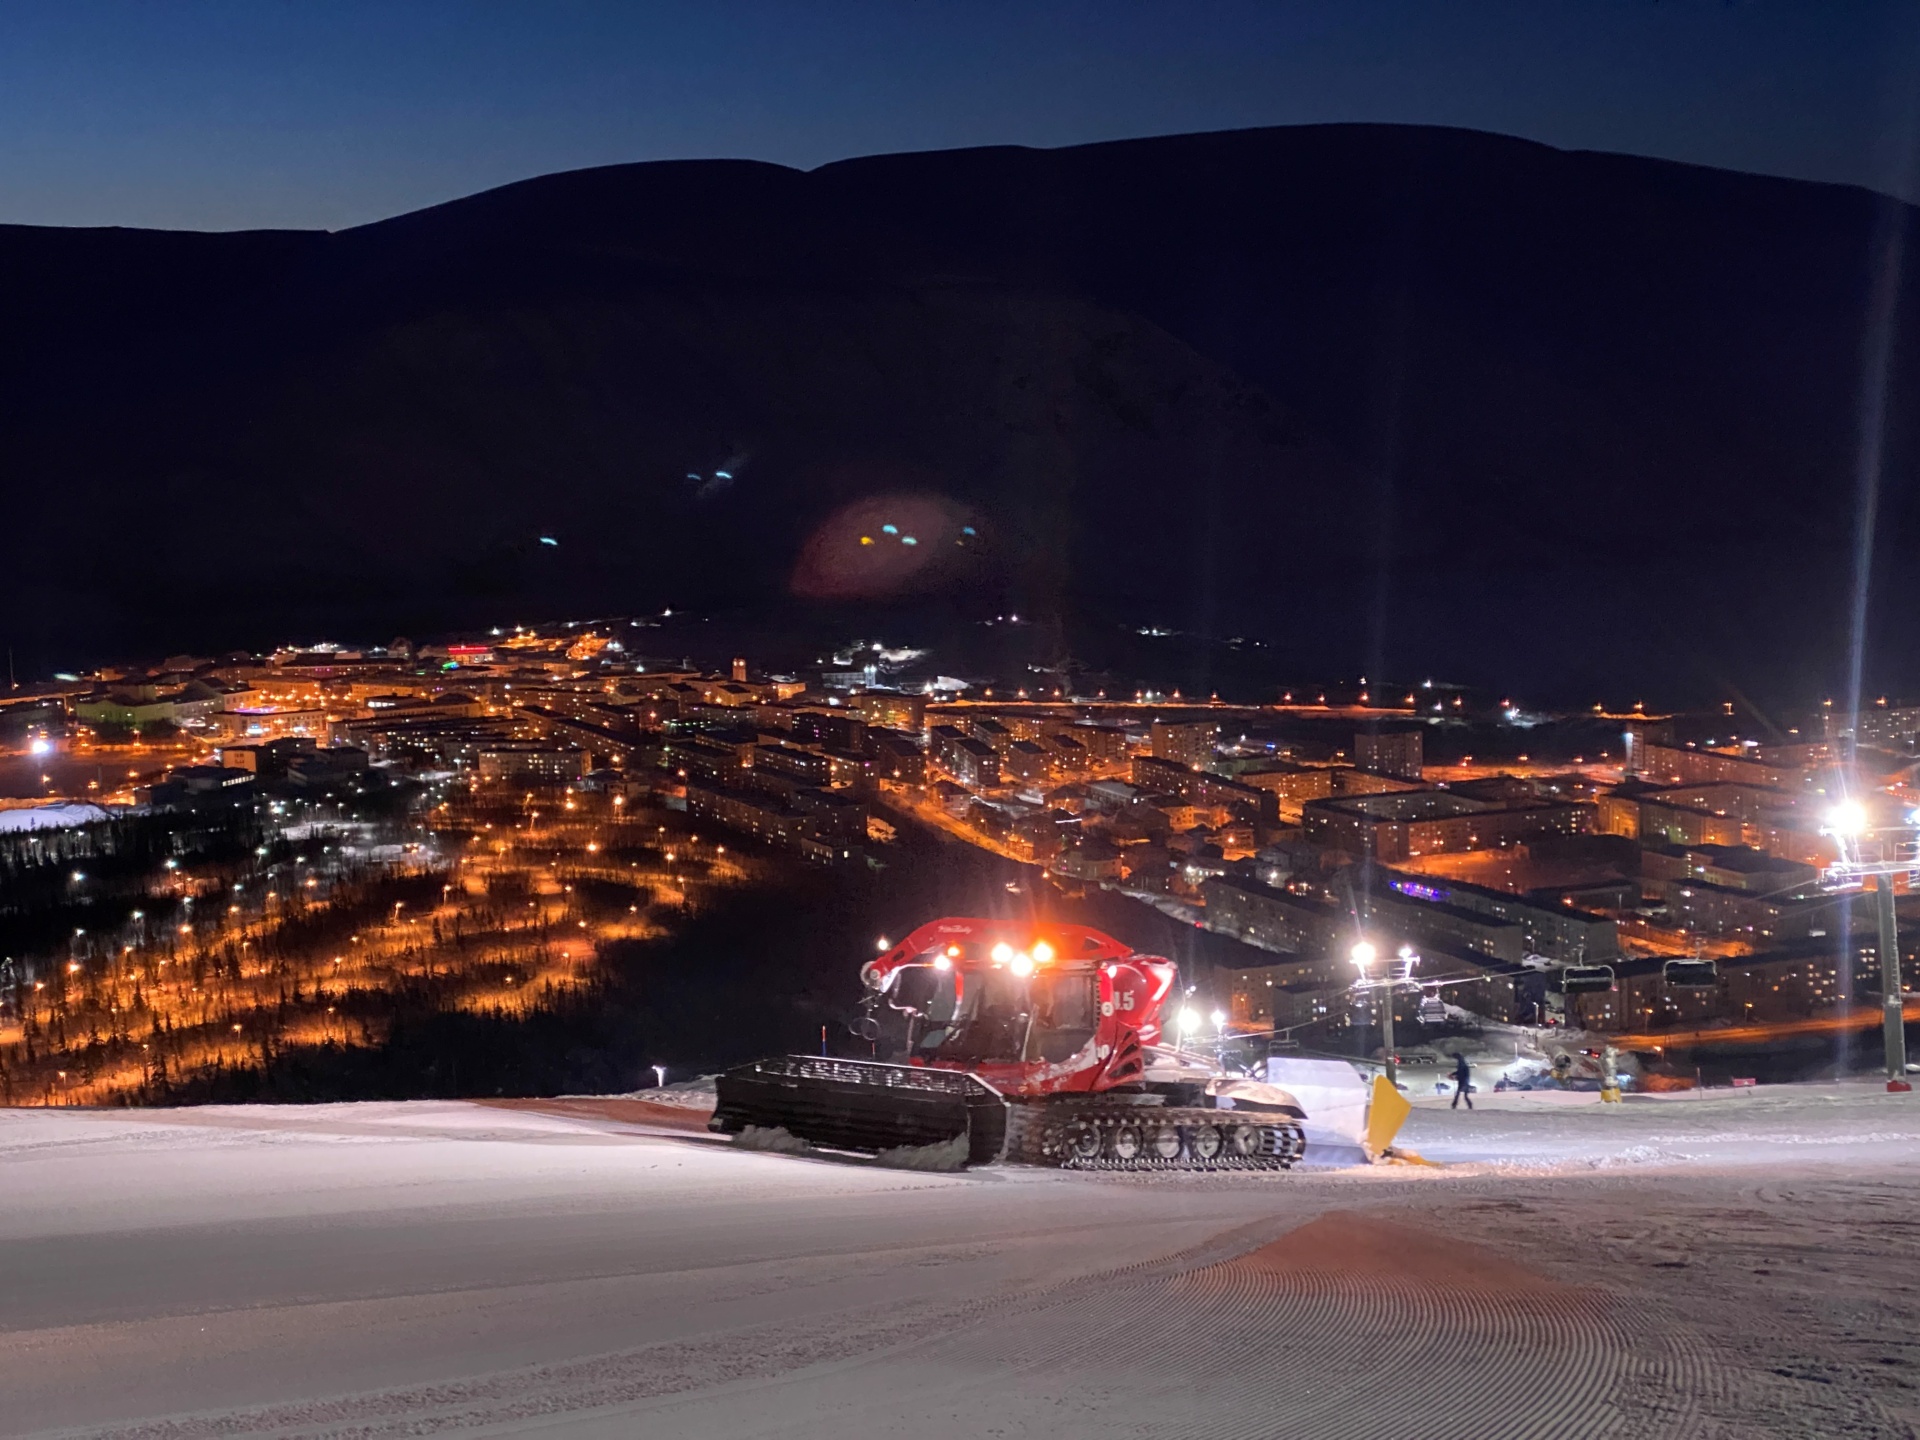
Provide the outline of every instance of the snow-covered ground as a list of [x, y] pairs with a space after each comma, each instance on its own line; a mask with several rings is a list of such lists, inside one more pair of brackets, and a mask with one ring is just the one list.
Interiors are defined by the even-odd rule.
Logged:
[[1652, 1095], [1628, 1095], [1618, 1104], [1603, 1103], [1597, 1093], [1561, 1091], [1474, 1093], [1474, 1111], [1449, 1109], [1450, 1099], [1420, 1099], [1401, 1134], [1402, 1142], [1430, 1159], [1541, 1173], [1629, 1165], [1770, 1167], [1784, 1163], [1887, 1165], [1920, 1161], [1920, 1105], [1913, 1094], [1887, 1095], [1882, 1081], [1862, 1081], [1831, 1084], [1701, 1090]]
[[1597, 1103], [1584, 1095], [1484, 1095], [1473, 1114], [1420, 1102], [1402, 1138], [1440, 1165], [1265, 1176], [1119, 1177], [998, 1169], [951, 1175], [740, 1151], [639, 1100], [499, 1106], [451, 1102], [133, 1112], [0, 1111], [0, 1434], [276, 1435], [899, 1436], [1897, 1436], [1919, 1419], [1920, 1100], [1857, 1084]]

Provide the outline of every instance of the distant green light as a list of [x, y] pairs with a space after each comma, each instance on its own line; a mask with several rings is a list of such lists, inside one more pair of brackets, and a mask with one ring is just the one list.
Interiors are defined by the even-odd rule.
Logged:
[[882, 526], [882, 532], [891, 535], [897, 535], [899, 532], [897, 526], [889, 523]]

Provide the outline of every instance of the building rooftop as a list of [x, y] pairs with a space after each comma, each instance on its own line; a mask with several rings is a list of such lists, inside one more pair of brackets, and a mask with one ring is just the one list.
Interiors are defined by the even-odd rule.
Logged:
[[1307, 802], [1307, 808], [1380, 821], [1415, 822], [1483, 813], [1500, 807], [1447, 791], [1423, 790], [1387, 792], [1317, 799]]

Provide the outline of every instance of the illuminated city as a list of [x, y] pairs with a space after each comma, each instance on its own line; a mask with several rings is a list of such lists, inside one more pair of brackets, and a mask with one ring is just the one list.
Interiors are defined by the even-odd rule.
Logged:
[[882, 869], [903, 862], [902, 832], [973, 846], [1064, 906], [1096, 897], [1242, 941], [1195, 970], [1224, 1034], [1251, 1055], [1301, 1046], [1378, 1058], [1381, 1038], [1352, 999], [1344, 952], [1356, 932], [1418, 949], [1417, 981], [1394, 996], [1401, 1045], [1467, 1015], [1617, 1046], [1659, 1085], [1763, 1065], [1784, 1076], [1831, 1064], [1833, 1037], [1879, 1026], [1879, 927], [1857, 884], [1834, 884], [1850, 824], [1907, 847], [1920, 708], [1878, 703], [1855, 719], [1821, 703], [1783, 743], [1742, 737], [1731, 714], [1665, 715], [1638, 705], [1549, 715], [1449, 684], [1275, 686], [1267, 704], [1134, 691], [1122, 698], [943, 674], [937, 653], [860, 641], [777, 675], [744, 656], [711, 670], [642, 659], [646, 630], [631, 620], [519, 626], [437, 644], [318, 648], [122, 669], [15, 689], [0, 708], [8, 750], [1, 842], [17, 887], [0, 1032], [0, 1083], [12, 1103], [121, 1103], [250, 1093], [240, 1075], [388, 1043], [395, 1017], [463, 1013], [500, 1019], [576, 1006], [600, 979], [605, 947], [671, 935], [684, 915], [785, 871]]
[[0, 31], [0, 1440], [1040, 1440], [1920, 1440], [1920, 344], [1920, 2], [1025, 0], [1025, 4], [616, 0], [8, 0]]

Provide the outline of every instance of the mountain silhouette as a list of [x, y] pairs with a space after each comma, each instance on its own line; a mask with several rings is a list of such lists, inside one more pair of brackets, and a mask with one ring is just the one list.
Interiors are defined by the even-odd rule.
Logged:
[[[726, 160], [623, 165], [543, 177], [348, 231], [209, 234], [0, 226], [0, 473], [5, 475], [6, 638], [27, 670], [130, 654], [684, 605], [803, 620], [836, 604], [938, 606], [963, 618], [1017, 607], [1080, 629], [1126, 624], [1267, 640], [1275, 673], [1443, 675], [1555, 699], [1812, 699], [1847, 665], [1862, 457], [1879, 450], [1867, 673], [1882, 686], [1914, 683], [1916, 515], [1915, 210], [1873, 193], [1433, 128], [1341, 125], [1191, 135], [1048, 150], [1002, 148], [871, 157], [808, 171]], [[867, 535], [896, 508], [933, 534]]]

